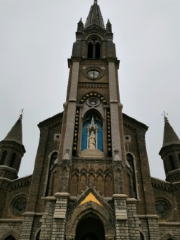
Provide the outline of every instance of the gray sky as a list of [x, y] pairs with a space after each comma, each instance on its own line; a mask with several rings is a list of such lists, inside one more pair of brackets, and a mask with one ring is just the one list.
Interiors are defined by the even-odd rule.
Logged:
[[[0, 109], [1, 113], [0, 124], [0, 139], [3, 139], [17, 119], [21, 108], [25, 109], [23, 124], [23, 139], [26, 150], [20, 169], [19, 177], [32, 174], [39, 138], [38, 123], [62, 111], [65, 100], [68, 75], [67, 58], [71, 58], [72, 45], [75, 40], [75, 34], [77, 27], [77, 23], [81, 17], [85, 21], [94, 0], [0, 0]], [[123, 112], [149, 126], [149, 129], [146, 136], [147, 148], [152, 176], [164, 179], [164, 172], [161, 159], [158, 154], [162, 144], [164, 123], [161, 115], [164, 109], [169, 115], [169, 120], [175, 131], [180, 137], [180, 106], [180, 83], [179, 79], [180, 73], [180, 63], [179, 59], [180, 53], [180, 16], [179, 12], [180, 6], [180, 0], [98, 0], [105, 22], [109, 18], [112, 24], [118, 59], [121, 60], [119, 74], [119, 81], [121, 100], [123, 104]]]

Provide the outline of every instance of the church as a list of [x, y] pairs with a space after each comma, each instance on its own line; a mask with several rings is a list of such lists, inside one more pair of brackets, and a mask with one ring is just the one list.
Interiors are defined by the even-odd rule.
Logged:
[[25, 150], [22, 140], [22, 114], [18, 119], [6, 136], [0, 143], [0, 240], [180, 240], [180, 140], [165, 115], [164, 120], [164, 134], [162, 147], [159, 152], [163, 162], [166, 177], [165, 181], [151, 177], [146, 147], [145, 135], [149, 127], [122, 112], [122, 104], [120, 99], [118, 75], [119, 63], [113, 38], [112, 26], [109, 19], [105, 25], [98, 1], [94, 0], [85, 23], [80, 20], [77, 25], [76, 39], [73, 45], [71, 58], [68, 59], [69, 77], [67, 83], [67, 93], [63, 111], [39, 123], [40, 138], [32, 175], [18, 178], [18, 173]]

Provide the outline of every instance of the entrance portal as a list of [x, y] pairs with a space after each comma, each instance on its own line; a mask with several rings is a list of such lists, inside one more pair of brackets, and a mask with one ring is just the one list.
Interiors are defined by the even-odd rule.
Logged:
[[105, 240], [105, 236], [103, 224], [101, 222], [96, 216], [88, 216], [90, 217], [83, 218], [79, 223], [76, 230], [76, 236], [75, 240]]

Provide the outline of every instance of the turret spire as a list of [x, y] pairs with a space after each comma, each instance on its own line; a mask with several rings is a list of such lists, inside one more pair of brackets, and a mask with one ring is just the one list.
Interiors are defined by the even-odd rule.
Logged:
[[102, 16], [100, 8], [97, 2], [97, 0], [94, 0], [94, 4], [92, 5], [88, 16], [86, 21], [85, 28], [89, 28], [88, 27], [95, 24], [99, 26], [104, 29], [105, 28], [104, 23], [103, 17]]
[[22, 136], [22, 112], [21, 113], [18, 120], [16, 122], [7, 135], [4, 139], [4, 141], [13, 141], [18, 143], [22, 145], [23, 145]]
[[163, 147], [171, 144], [178, 143], [179, 145], [180, 141], [179, 138], [170, 124], [168, 120], [167, 116], [164, 116], [165, 125], [164, 126], [164, 132], [163, 143]]

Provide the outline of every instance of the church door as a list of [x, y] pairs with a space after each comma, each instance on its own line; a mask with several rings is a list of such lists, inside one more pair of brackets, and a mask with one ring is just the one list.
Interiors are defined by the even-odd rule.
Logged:
[[81, 220], [78, 225], [76, 231], [76, 236], [75, 240], [105, 240], [105, 236], [104, 229], [103, 225], [99, 219], [91, 216]]

